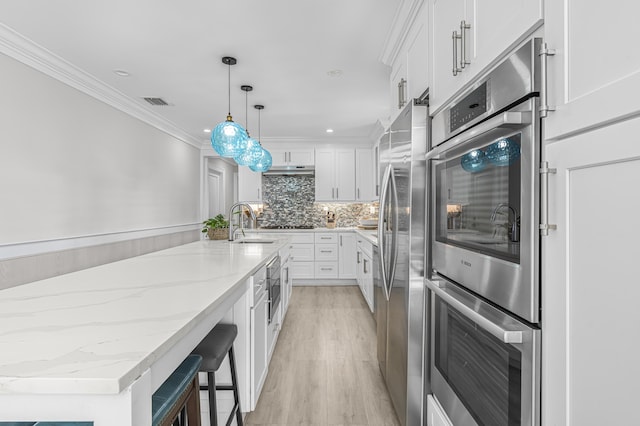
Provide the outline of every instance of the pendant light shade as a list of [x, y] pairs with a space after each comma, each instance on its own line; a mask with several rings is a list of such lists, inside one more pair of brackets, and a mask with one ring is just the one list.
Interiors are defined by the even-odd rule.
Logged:
[[[270, 153], [262, 147], [258, 140], [258, 145], [253, 147], [249, 153], [246, 155], [251, 158], [249, 165], [250, 169], [255, 172], [266, 172], [271, 168], [272, 164], [272, 157]], [[261, 130], [260, 113], [263, 108], [264, 110], [264, 105], [255, 105], [254, 108], [258, 109], [259, 115], [259, 139]]]
[[226, 121], [218, 124], [212, 132], [211, 137], [212, 146], [221, 157], [235, 157], [243, 153], [246, 148], [248, 136], [246, 130], [241, 126], [233, 121], [231, 116], [229, 115]]
[[215, 127], [211, 134], [211, 142], [214, 149], [221, 157], [234, 157], [239, 155], [246, 149], [248, 136], [246, 130], [241, 126], [233, 121], [230, 111], [230, 72], [231, 66], [237, 63], [236, 59], [232, 57], [223, 57], [222, 62], [227, 65], [229, 70], [228, 77], [228, 88], [229, 86], [228, 99], [229, 111], [226, 120]]
[[260, 154], [257, 160], [254, 164], [249, 166], [250, 169], [255, 172], [265, 172], [269, 170], [272, 165], [272, 157], [270, 153], [265, 149], [261, 148]]

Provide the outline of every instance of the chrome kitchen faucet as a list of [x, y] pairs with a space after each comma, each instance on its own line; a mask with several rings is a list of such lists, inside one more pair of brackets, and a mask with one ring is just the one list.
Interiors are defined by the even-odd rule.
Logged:
[[[242, 217], [243, 207], [245, 207], [249, 210], [251, 218], [251, 228], [255, 227], [256, 216], [251, 206], [247, 203], [239, 202], [232, 205], [229, 211], [228, 217], [230, 221], [229, 230], [229, 234], [228, 241], [234, 241], [235, 237], [235, 232], [239, 229], [244, 230], [244, 221]], [[239, 207], [241, 207], [239, 214], [239, 223], [238, 227], [234, 228], [233, 223], [232, 225], [231, 220], [234, 210]]]

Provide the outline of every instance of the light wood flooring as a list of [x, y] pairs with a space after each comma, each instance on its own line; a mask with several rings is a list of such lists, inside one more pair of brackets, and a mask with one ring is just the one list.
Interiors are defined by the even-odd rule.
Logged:
[[333, 287], [294, 287], [288, 311], [280, 333], [270, 366], [267, 378], [255, 411], [248, 414], [245, 425], [399, 425], [379, 369], [376, 356], [376, 329], [375, 322], [357, 286], [337, 286]]

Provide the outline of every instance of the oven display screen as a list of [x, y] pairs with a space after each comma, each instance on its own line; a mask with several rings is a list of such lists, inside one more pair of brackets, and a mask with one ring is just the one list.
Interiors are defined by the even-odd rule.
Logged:
[[522, 374], [521, 361], [521, 353], [483, 330], [440, 299], [436, 297], [435, 313], [436, 317], [435, 340], [435, 365], [472, 416], [479, 425], [492, 426], [521, 426], [521, 378]]

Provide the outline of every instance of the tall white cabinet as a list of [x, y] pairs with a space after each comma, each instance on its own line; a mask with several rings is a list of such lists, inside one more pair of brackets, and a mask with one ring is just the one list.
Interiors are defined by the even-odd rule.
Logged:
[[640, 424], [640, 413], [636, 406], [639, 395], [637, 381], [640, 376], [638, 329], [640, 322], [638, 274], [636, 265], [640, 230], [630, 219], [640, 207], [640, 144], [637, 140], [640, 128], [639, 107], [634, 98], [640, 91], [640, 51], [631, 44], [640, 37], [640, 29], [634, 21], [640, 9], [635, 2], [615, 0], [608, 2], [545, 2], [545, 40], [556, 53], [548, 58], [549, 82], [548, 103], [553, 109], [543, 121], [546, 160], [557, 172], [549, 177], [549, 219], [558, 227], [543, 238], [542, 281], [543, 312], [542, 373], [542, 425], [576, 426], [608, 424]]
[[315, 195], [316, 201], [353, 201], [356, 197], [355, 149], [317, 149], [315, 155], [316, 159], [315, 168]]
[[238, 168], [238, 200], [248, 202], [262, 202], [263, 198], [262, 189], [262, 175], [263, 174], [251, 171], [248, 167], [240, 166]]

